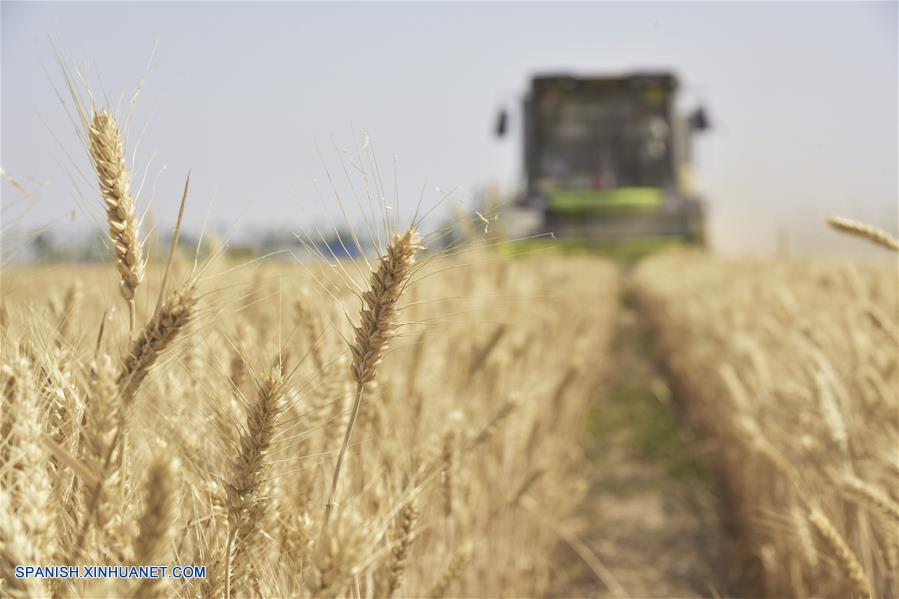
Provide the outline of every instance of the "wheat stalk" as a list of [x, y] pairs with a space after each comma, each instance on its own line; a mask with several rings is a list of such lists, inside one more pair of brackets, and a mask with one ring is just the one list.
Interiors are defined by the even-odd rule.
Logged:
[[89, 141], [90, 153], [98, 177], [100, 192], [105, 202], [107, 219], [112, 247], [121, 278], [120, 289], [122, 296], [128, 304], [131, 330], [135, 327], [135, 291], [142, 281], [144, 274], [144, 260], [135, 205], [130, 190], [131, 180], [125, 160], [123, 142], [114, 116], [106, 111], [94, 112], [89, 129]]
[[381, 359], [393, 332], [397, 301], [401, 295], [412, 268], [416, 252], [421, 249], [420, 238], [414, 227], [410, 227], [403, 235], [396, 234], [388, 245], [386, 255], [380, 258], [378, 268], [371, 274], [370, 287], [362, 295], [363, 304], [360, 316], [360, 324], [354, 327], [356, 340], [350, 346], [352, 357], [351, 373], [356, 384], [355, 399], [335, 466], [331, 487], [322, 524], [322, 540], [324, 540], [331, 514], [336, 503], [338, 485], [341, 469], [363, 398], [365, 385], [374, 380], [377, 366]]
[[59, 315], [57, 326], [58, 333], [57, 344], [61, 344], [69, 340], [71, 334], [73, 322], [75, 322], [80, 311], [83, 298], [82, 287], [81, 282], [77, 280], [68, 287], [64, 296], [62, 308]]
[[123, 406], [114, 436], [107, 449], [102, 468], [98, 474], [98, 481], [91, 492], [88, 513], [74, 545], [74, 555], [71, 561], [75, 562], [80, 556], [83, 549], [83, 544], [100, 503], [103, 488], [115, 455], [122, 443], [127, 408], [132, 404], [141, 384], [161, 354], [170, 347], [179, 334], [190, 322], [197, 301], [195, 286], [189, 285], [182, 289], [171, 292], [167, 300], [159, 304], [153, 316], [136, 339], [132, 343], [116, 380], [119, 396]]
[[517, 506], [528, 491], [547, 473], [547, 469], [539, 467], [532, 470], [519, 486], [509, 502], [509, 506]]
[[295, 310], [298, 322], [302, 325], [306, 344], [317, 373], [324, 378], [326, 370], [325, 361], [321, 345], [321, 334], [318, 319], [310, 307], [307, 299], [304, 295], [296, 299], [295, 304]]
[[441, 474], [443, 505], [444, 515], [448, 520], [452, 518], [453, 512], [453, 491], [454, 487], [453, 480], [455, 439], [455, 435], [453, 431], [449, 429], [444, 435], [442, 447], [442, 469]]
[[486, 365], [491, 355], [507, 332], [508, 328], [504, 323], [495, 328], [488, 340], [482, 346], [472, 353], [469, 365], [468, 374], [469, 379], [473, 379], [480, 369]]

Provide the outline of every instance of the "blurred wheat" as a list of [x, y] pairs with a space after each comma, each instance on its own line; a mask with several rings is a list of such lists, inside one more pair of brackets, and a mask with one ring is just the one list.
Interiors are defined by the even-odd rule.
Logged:
[[896, 596], [899, 537], [896, 508], [899, 483], [897, 372], [897, 279], [894, 271], [856, 264], [798, 261], [731, 261], [684, 253], [653, 258], [640, 266], [634, 280], [643, 311], [650, 319], [691, 422], [717, 450], [717, 462], [751, 558], [762, 566], [767, 596]]
[[[58, 581], [52, 592], [104, 596], [350, 596], [523, 596], [548, 590], [558, 538], [546, 521], [569, 525], [583, 490], [582, 420], [601, 377], [601, 368], [570, 370], [573, 359], [604, 365], [616, 302], [616, 269], [599, 259], [506, 259], [490, 253], [461, 258], [426, 256], [403, 295], [389, 291], [396, 313], [383, 313], [384, 300], [368, 298], [360, 329], [334, 315], [359, 313], [355, 285], [326, 265], [268, 261], [213, 277], [214, 287], [200, 293], [191, 286], [176, 288], [130, 339], [127, 319], [107, 318], [98, 353], [96, 327], [117, 293], [107, 265], [6, 270], [2, 281], [8, 320], [2, 339], [1, 388], [3, 501], [14, 506], [0, 518], [0, 575], [4, 592], [40, 597], [45, 586], [13, 578], [9, 563], [140, 563], [147, 559], [207, 565], [208, 579], [134, 585], [125, 581]], [[333, 472], [361, 380], [366, 390], [343, 464], [338, 501], [329, 501]], [[151, 266], [144, 282], [152, 298], [162, 276]], [[328, 536], [319, 537], [329, 502], [333, 508]], [[60, 460], [46, 450], [45, 438], [68, 458]], [[523, 502], [543, 514], [536, 520]], [[382, 331], [393, 331], [389, 349]]]

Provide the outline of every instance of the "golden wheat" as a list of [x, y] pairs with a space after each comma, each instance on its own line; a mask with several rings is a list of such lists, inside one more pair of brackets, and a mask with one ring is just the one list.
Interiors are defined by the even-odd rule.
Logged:
[[[295, 362], [293, 375], [283, 379], [278, 414], [263, 408], [270, 394], [251, 392], [249, 382], [267, 370], [280, 349], [272, 340], [289, 339], [292, 322], [276, 319], [277, 300], [207, 320], [197, 308], [198, 293], [185, 286], [171, 293], [134, 338], [113, 320], [107, 321], [99, 354], [93, 333], [70, 336], [69, 359], [59, 362], [57, 320], [29, 321], [29, 302], [48, 285], [82, 280], [83, 297], [73, 322], [98, 323], [114, 290], [102, 266], [4, 272], [4, 302], [13, 317], [2, 341], [2, 480], [22, 480], [8, 460], [26, 457], [16, 449], [24, 443], [36, 451], [28, 484], [3, 485], [15, 507], [7, 523], [14, 535], [0, 556], [65, 551], [58, 559], [83, 563], [138, 563], [153, 538], [171, 535], [159, 560], [207, 565], [207, 580], [167, 580], [165, 585], [122, 585], [60, 580], [59, 588], [74, 594], [227, 595], [263, 594], [269, 596], [345, 596], [358, 587], [363, 595], [423, 596], [461, 591], [490, 596], [548, 591], [557, 536], [527, 516], [521, 497], [557, 521], [571, 515], [583, 492], [578, 439], [587, 405], [602, 371], [569, 367], [570, 348], [578, 347], [584, 359], [607, 352], [615, 303], [615, 270], [602, 260], [506, 259], [494, 256], [485, 267], [447, 258], [422, 261], [422, 279], [399, 324], [444, 319], [448, 325], [385, 338], [394, 347], [377, 358], [376, 386], [367, 373], [364, 424], [346, 447], [339, 500], [333, 508], [326, 544], [319, 544], [336, 459], [348, 427], [357, 375], [336, 341], [354, 338], [350, 326], [325, 326], [354, 296], [335, 292], [334, 303], [306, 304], [316, 325], [323, 371], [312, 358]], [[62, 368], [71, 380], [84, 412], [60, 411], [67, 431], [64, 459], [50, 462], [40, 442], [54, 431], [51, 396], [41, 396], [34, 375]], [[224, 287], [257, 286], [261, 297], [270, 294], [267, 281], [278, 281], [278, 293], [301, 298], [313, 280], [285, 263], [262, 263], [254, 274], [236, 269], [223, 280]], [[157, 457], [163, 447], [182, 465], [167, 487], [158, 483]], [[488, 558], [508, 565], [525, 558], [534, 577], [516, 582], [507, 569], [474, 567]], [[483, 348], [494, 345], [471, 381], [469, 359], [450, 360], [460, 347]], [[584, 297], [590, 297], [598, 315], [585, 327], [567, 316]], [[534, 351], [518, 343], [543, 327], [551, 327], [537, 369]], [[496, 326], [479, 331], [475, 322], [485, 318], [509, 323], [505, 334], [496, 341]], [[450, 478], [444, 472], [446, 431], [453, 431]], [[344, 285], [331, 268], [322, 265], [314, 279]], [[1, 572], [9, 590], [24, 584]], [[535, 468], [527, 452], [552, 468]], [[583, 276], [604, 281], [600, 291]], [[472, 321], [460, 322], [456, 314], [472, 314]], [[74, 548], [87, 521], [91, 529]], [[241, 366], [232, 369], [237, 344]], [[41, 520], [27, 508], [41, 505]], [[35, 401], [39, 409], [17, 416]], [[151, 270], [148, 287], [161, 278]], [[304, 348], [314, 341], [302, 335]]]
[[[600, 258], [509, 258], [474, 241], [462, 251], [428, 252], [415, 225], [387, 235], [382, 253], [369, 262], [261, 259], [245, 265], [223, 255], [212, 276], [199, 267], [172, 290], [167, 282], [190, 268], [177, 243], [184, 210], [184, 199], [166, 265], [147, 264], [122, 131], [111, 112], [80, 110], [105, 212], [114, 265], [12, 268], [3, 271], [0, 326], [0, 594], [16, 596], [285, 596], [306, 597], [443, 596], [458, 593], [492, 596], [544, 595], [551, 590], [559, 536], [531, 514], [566, 523], [585, 494], [583, 437], [585, 415], [602, 381], [617, 303], [617, 269]], [[206, 578], [127, 581], [17, 579], [14, 566], [26, 564], [206, 565], [207, 566]], [[138, 322], [137, 291], [160, 300], [143, 322]], [[128, 303], [128, 326], [109, 316], [117, 293]], [[589, 320], [571, 318], [586, 302], [592, 307]], [[282, 318], [281, 302], [295, 306], [293, 318]], [[337, 314], [357, 314], [352, 323], [333, 318]]]
[[863, 238], [873, 243], [895, 251], [899, 251], [899, 241], [886, 231], [862, 222], [847, 218], [834, 216], [828, 220], [829, 225], [839, 231]]
[[122, 296], [128, 304], [132, 330], [135, 322], [135, 291], [144, 278], [144, 262], [142, 245], [134, 201], [130, 190], [131, 180], [125, 160], [123, 143], [114, 115], [102, 110], [94, 113], [89, 130], [89, 149], [99, 181], [100, 192], [106, 204], [106, 212], [110, 238], [119, 273], [121, 277], [120, 291]]
[[[878, 266], [818, 261], [727, 260], [685, 252], [652, 258], [638, 267], [634, 283], [642, 310], [658, 333], [659, 346], [692, 427], [718, 448], [719, 466], [730, 489], [728, 500], [744, 531], [743, 540], [751, 554], [766, 563], [765, 592], [772, 596], [790, 595], [802, 590], [812, 596], [895, 595], [899, 587], [889, 563], [895, 551], [897, 505], [889, 490], [895, 489], [894, 464], [899, 425], [896, 420], [899, 363], [889, 317], [898, 307], [895, 272]], [[799, 511], [814, 507], [808, 520], [824, 544], [816, 551]], [[820, 568], [818, 555], [835, 557], [840, 569]], [[793, 534], [781, 534], [784, 522], [792, 522]]]

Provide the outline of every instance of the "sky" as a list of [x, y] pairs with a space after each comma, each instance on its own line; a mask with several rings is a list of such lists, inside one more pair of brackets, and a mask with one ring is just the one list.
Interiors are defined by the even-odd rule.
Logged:
[[[388, 196], [399, 195], [396, 215], [409, 219], [420, 196], [428, 207], [453, 189], [437, 213], [453, 205], [470, 206], [477, 191], [494, 184], [511, 195], [522, 180], [520, 141], [515, 119], [511, 136], [499, 141], [491, 133], [497, 110], [505, 105], [515, 118], [531, 74], [549, 71], [594, 74], [671, 69], [682, 78], [681, 106], [687, 110], [702, 102], [712, 119], [713, 129], [696, 142], [695, 164], [698, 186], [708, 206], [710, 244], [723, 254], [770, 254], [785, 235], [793, 253], [836, 253], [857, 247], [827, 231], [822, 221], [834, 213], [866, 220], [895, 232], [897, 225], [897, 3], [162, 3], [0, 3], [0, 162], [5, 172], [38, 192], [15, 215], [17, 227], [49, 225], [61, 234], [82, 229], [102, 218], [85, 151], [58, 95], [66, 92], [55, 53], [85, 74], [98, 105], [123, 106], [144, 80], [128, 136], [128, 152], [136, 151], [136, 181], [147, 175], [140, 202], [151, 207], [151, 220], [163, 228], [174, 222], [186, 172], [191, 171], [191, 192], [185, 227], [195, 231], [204, 225], [246, 236], [270, 228], [301, 230], [337, 214], [327, 180], [330, 174], [348, 206], [354, 206], [345, 172], [359, 189], [357, 150], [367, 139]], [[1, 196], [6, 207], [18, 194], [4, 181]]]

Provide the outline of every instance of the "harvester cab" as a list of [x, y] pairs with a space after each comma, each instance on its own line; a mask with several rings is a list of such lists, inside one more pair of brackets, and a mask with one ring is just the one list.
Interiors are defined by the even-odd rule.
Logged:
[[[703, 243], [703, 207], [693, 188], [690, 161], [692, 135], [709, 127], [708, 118], [701, 107], [688, 116], [676, 113], [675, 101], [678, 84], [675, 75], [664, 73], [611, 77], [535, 76], [523, 104], [525, 188], [517, 203], [539, 215], [536, 233], [551, 233], [558, 238], [597, 243], [613, 243], [626, 240], [673, 239], [697, 243]], [[501, 111], [495, 133], [501, 137], [508, 129], [508, 115]]]

